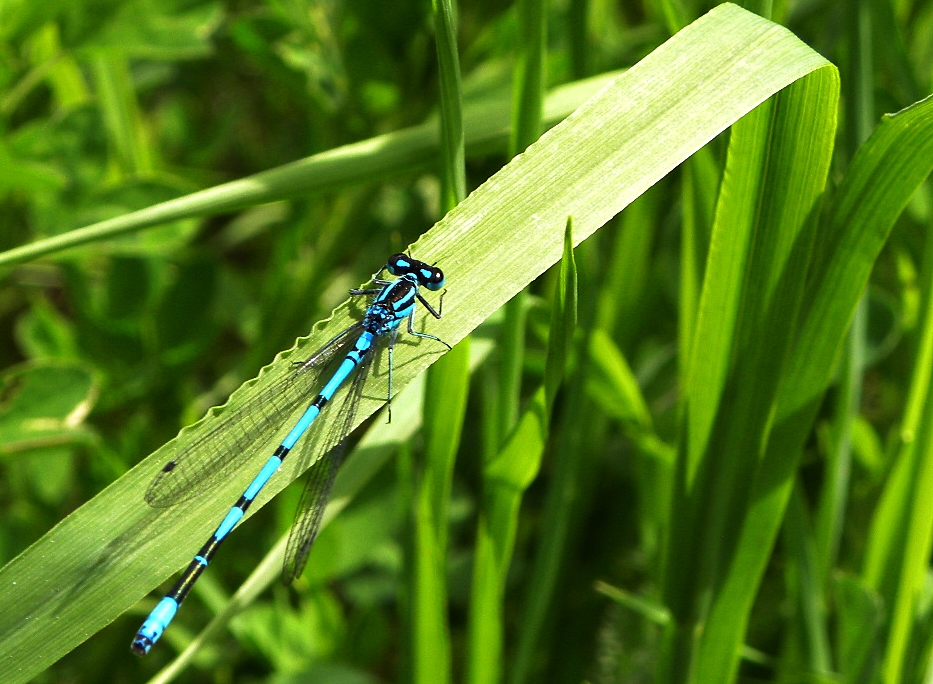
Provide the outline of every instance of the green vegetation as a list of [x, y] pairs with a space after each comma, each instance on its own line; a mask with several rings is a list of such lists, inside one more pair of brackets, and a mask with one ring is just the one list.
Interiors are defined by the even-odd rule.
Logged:
[[[677, 2], [370, 3], [170, 1], [16, 2], [0, 8], [0, 340], [0, 682], [35, 682], [531, 683], [924, 682], [933, 651], [933, 251], [933, 203], [927, 181], [933, 164], [933, 1], [700, 5]], [[246, 468], [193, 502], [160, 511], [145, 506], [142, 493], [173, 448], [198, 439], [228, 412], [265, 390], [361, 313], [345, 292], [365, 281], [391, 253], [407, 249], [443, 268], [449, 279], [442, 320], [420, 317], [416, 324], [456, 346], [446, 356], [403, 335], [397, 348], [392, 423], [385, 421], [385, 361], [377, 370], [306, 573], [291, 589], [277, 583], [286, 535], [300, 492], [298, 464], [288, 462], [231, 537], [150, 656], [136, 660], [128, 645], [140, 622], [255, 473]], [[289, 427], [257, 439], [257, 465]]]

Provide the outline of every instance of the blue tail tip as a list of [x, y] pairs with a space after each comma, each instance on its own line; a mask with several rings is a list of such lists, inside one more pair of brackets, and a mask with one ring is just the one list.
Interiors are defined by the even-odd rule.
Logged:
[[139, 656], [145, 656], [151, 648], [154, 642], [148, 637], [144, 635], [137, 634], [131, 645], [132, 652]]

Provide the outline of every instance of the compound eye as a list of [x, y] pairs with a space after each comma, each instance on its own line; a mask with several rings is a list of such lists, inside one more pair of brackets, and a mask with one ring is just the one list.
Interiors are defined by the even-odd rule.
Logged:
[[406, 254], [395, 254], [389, 258], [386, 268], [392, 276], [398, 276], [410, 271], [411, 265], [411, 260]]
[[421, 270], [421, 275], [422, 281], [427, 288], [431, 290], [437, 290], [444, 286], [445, 281], [445, 277], [442, 271], [435, 267], [426, 267]]

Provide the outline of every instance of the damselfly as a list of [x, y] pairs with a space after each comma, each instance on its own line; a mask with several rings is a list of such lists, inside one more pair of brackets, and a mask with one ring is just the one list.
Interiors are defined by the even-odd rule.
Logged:
[[[376, 345], [381, 338], [388, 338], [388, 398], [391, 403], [392, 389], [393, 352], [401, 321], [408, 319], [408, 333], [449, 346], [436, 336], [414, 331], [413, 324], [418, 301], [437, 319], [441, 318], [443, 292], [436, 311], [419, 293], [420, 286], [436, 292], [444, 286], [445, 278], [441, 270], [404, 254], [396, 254], [371, 278], [375, 288], [350, 290], [350, 295], [375, 296], [361, 320], [337, 335], [306, 361], [296, 364], [296, 370], [285, 380], [238, 409], [218, 418], [217, 424], [202, 437], [186, 445], [165, 464], [148, 489], [144, 499], [153, 507], [167, 507], [192, 499], [232, 474], [250, 454], [250, 444], [276, 427], [310, 397], [319, 374], [314, 372], [341, 350], [346, 350], [342, 361], [273, 454], [167, 594], [157, 605], [136, 634], [130, 648], [138, 655], [145, 655], [170, 623], [177, 610], [230, 531], [237, 525], [255, 498], [352, 372], [357, 371], [341, 410], [329, 427], [305, 438], [303, 450], [312, 464], [287, 546], [283, 577], [288, 584], [301, 574], [318, 530], [343, 452], [342, 444], [351, 427]], [[397, 279], [381, 279], [384, 270]]]

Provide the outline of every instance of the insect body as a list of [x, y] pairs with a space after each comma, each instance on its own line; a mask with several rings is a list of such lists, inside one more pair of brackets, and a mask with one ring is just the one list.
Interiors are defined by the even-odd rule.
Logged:
[[[171, 622], [177, 610], [228, 534], [240, 522], [249, 506], [346, 380], [356, 371], [349, 394], [335, 420], [317, 441], [304, 440], [312, 451], [313, 462], [287, 546], [283, 577], [288, 584], [301, 574], [317, 533], [342, 456], [344, 439], [350, 431], [375, 348], [380, 339], [388, 339], [388, 396], [391, 403], [394, 346], [402, 321], [407, 319], [407, 331], [415, 337], [430, 339], [451, 347], [435, 336], [414, 331], [413, 322], [418, 302], [437, 319], [441, 319], [441, 305], [436, 311], [420, 294], [420, 287], [437, 292], [446, 282], [442, 270], [404, 254], [395, 254], [373, 278], [374, 288], [351, 290], [351, 295], [374, 296], [361, 321], [341, 332], [296, 369], [285, 385], [262, 394], [229, 416], [203, 438], [192, 443], [163, 466], [146, 493], [146, 502], [155, 507], [166, 507], [194, 498], [197, 494], [232, 473], [248, 455], [250, 443], [260, 440], [283, 421], [282, 414], [290, 415], [306, 398], [316, 381], [314, 369], [343, 349], [344, 358], [272, 455], [191, 562], [168, 594], [160, 601], [138, 631], [130, 647], [137, 655], [145, 655]], [[385, 270], [396, 279], [390, 281], [379, 278]]]

